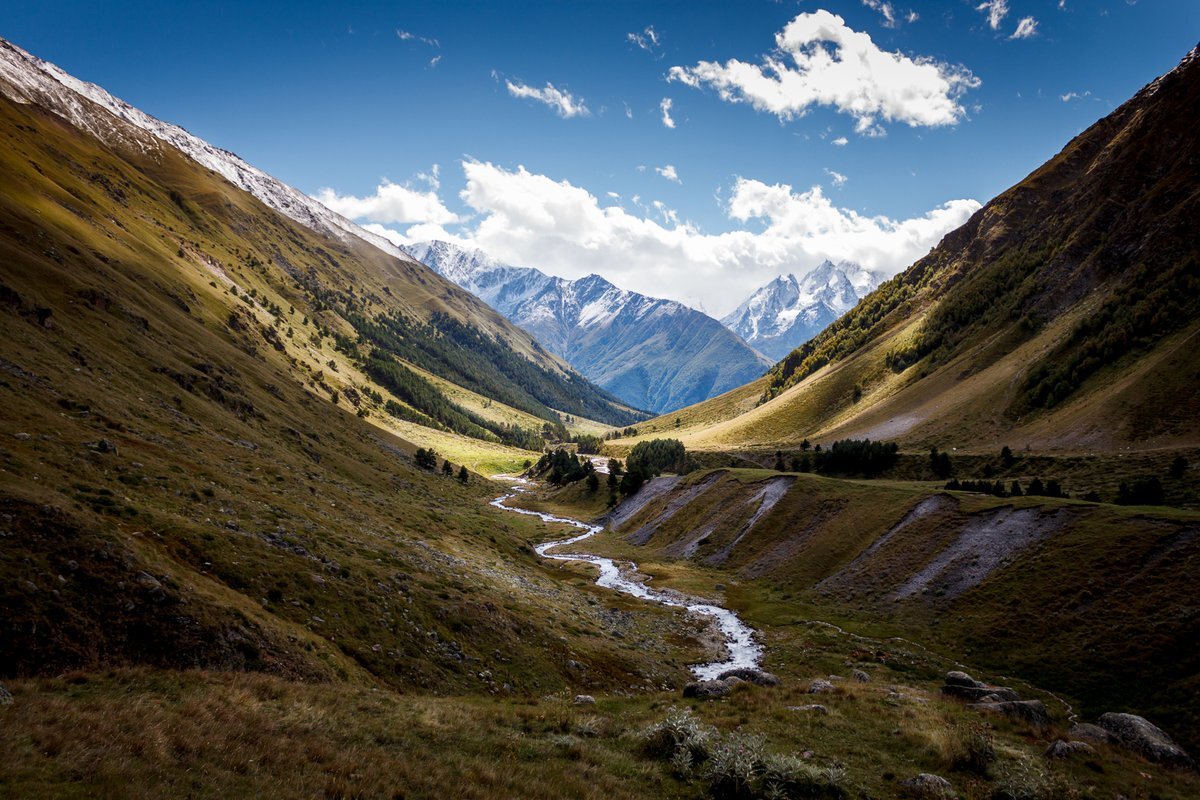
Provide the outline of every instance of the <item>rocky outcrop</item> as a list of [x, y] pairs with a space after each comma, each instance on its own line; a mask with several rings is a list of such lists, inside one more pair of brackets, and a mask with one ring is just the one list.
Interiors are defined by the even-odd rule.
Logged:
[[967, 708], [983, 712], [1000, 714], [1015, 720], [1023, 721], [1035, 726], [1042, 727], [1048, 726], [1050, 722], [1049, 714], [1041, 700], [1016, 700], [1012, 701], [989, 702], [970, 704]]
[[1095, 749], [1092, 745], [1082, 741], [1070, 741], [1059, 739], [1051, 744], [1044, 753], [1045, 757], [1051, 759], [1066, 759], [1079, 754], [1087, 754], [1094, 753]]
[[810, 682], [807, 692], [811, 694], [824, 694], [833, 693], [837, 690], [833, 683], [823, 679], [815, 679]]
[[1119, 744], [1142, 755], [1147, 760], [1172, 766], [1194, 768], [1196, 762], [1163, 731], [1142, 717], [1125, 713], [1105, 713], [1098, 720], [1099, 726], [1111, 734]]
[[759, 686], [774, 687], [779, 685], [779, 678], [772, 673], [761, 670], [750, 668], [737, 668], [723, 672], [718, 675], [718, 680], [726, 680], [732, 678], [736, 678]]
[[1015, 702], [1020, 700], [1019, 694], [1009, 687], [992, 686], [980, 681], [976, 680], [966, 673], [959, 671], [950, 671], [945, 677], [944, 685], [941, 690], [943, 695], [974, 703]]
[[731, 676], [729, 677], [688, 683], [684, 688], [682, 693], [684, 698], [711, 699], [722, 697], [730, 693], [736, 686], [746, 682], [737, 677]]

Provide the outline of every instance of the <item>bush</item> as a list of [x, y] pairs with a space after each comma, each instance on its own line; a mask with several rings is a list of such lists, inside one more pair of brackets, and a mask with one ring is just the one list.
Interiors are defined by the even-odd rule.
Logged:
[[708, 795], [719, 800], [770, 798], [841, 798], [847, 795], [844, 785], [845, 771], [839, 767], [822, 768], [790, 755], [779, 755], [767, 751], [764, 740], [758, 736], [733, 733], [723, 735], [694, 717], [689, 709], [678, 710], [672, 707], [664, 720], [649, 727], [641, 734], [641, 748], [644, 755], [671, 763], [672, 773], [682, 779], [700, 778], [707, 783]]
[[680, 751], [686, 752], [694, 763], [704, 762], [709, 756], [709, 749], [717, 734], [715, 729], [703, 723], [693, 715], [690, 709], [685, 708], [681, 710], [671, 706], [663, 720], [648, 727], [641, 733], [641, 749], [648, 756], [662, 760], [672, 759]]

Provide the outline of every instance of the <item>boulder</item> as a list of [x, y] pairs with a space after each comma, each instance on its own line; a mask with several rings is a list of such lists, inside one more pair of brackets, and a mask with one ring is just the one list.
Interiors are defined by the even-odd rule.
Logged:
[[929, 773], [921, 773], [914, 777], [900, 782], [901, 786], [905, 787], [913, 794], [919, 797], [935, 798], [954, 797], [953, 787], [948, 780], [940, 776]]
[[942, 688], [942, 694], [951, 697], [971, 702], [1019, 701], [1021, 696], [1009, 687], [991, 687], [987, 686], [971, 687], [948, 685]]
[[779, 681], [778, 677], [771, 673], [753, 668], [735, 668], [723, 672], [718, 675], [718, 680], [724, 680], [730, 678], [736, 678], [756, 685], [772, 687], [779, 685]]
[[1058, 739], [1051, 744], [1047, 749], [1044, 754], [1046, 758], [1055, 759], [1065, 759], [1080, 753], [1095, 753], [1093, 746], [1084, 741], [1069, 741]]
[[1025, 701], [1006, 701], [977, 703], [966, 706], [971, 709], [991, 713], [997, 713], [1041, 727], [1047, 726], [1050, 721], [1049, 715], [1041, 700], [1027, 700]]
[[1004, 702], [1021, 700], [1019, 695], [1013, 688], [992, 686], [975, 679], [966, 673], [959, 671], [951, 671], [946, 674], [941, 694], [974, 703], [987, 702]]
[[854, 681], [862, 683], [868, 683], [871, 679], [870, 675], [865, 671], [858, 669], [854, 669], [851, 673], [851, 677]]
[[1083, 739], [1098, 743], [1107, 744], [1115, 743], [1115, 737], [1105, 729], [1093, 724], [1087, 723], [1074, 723], [1068, 731], [1068, 735], [1076, 739]]
[[575, 696], [573, 700], [573, 705], [592, 705], [596, 702], [594, 697], [589, 695], [580, 694]]
[[807, 692], [811, 694], [833, 693], [837, 690], [834, 685], [827, 680], [819, 679], [815, 679], [810, 682]]
[[683, 697], [687, 698], [708, 699], [722, 697], [728, 694], [736, 685], [745, 682], [735, 676], [723, 679], [700, 681], [689, 683], [683, 688]]
[[1194, 767], [1194, 763], [1190, 756], [1163, 731], [1142, 717], [1136, 715], [1123, 713], [1105, 713], [1098, 720], [1099, 726], [1113, 735], [1119, 744], [1140, 754], [1150, 761], [1173, 766]]
[[946, 674], [944, 681], [946, 686], [957, 686], [973, 688], [983, 688], [987, 685], [976, 680], [966, 673], [959, 671], [951, 671]]
[[821, 715], [829, 715], [829, 710], [825, 705], [819, 704], [805, 704], [807, 705], [793, 706], [788, 706], [788, 711], [809, 712]]

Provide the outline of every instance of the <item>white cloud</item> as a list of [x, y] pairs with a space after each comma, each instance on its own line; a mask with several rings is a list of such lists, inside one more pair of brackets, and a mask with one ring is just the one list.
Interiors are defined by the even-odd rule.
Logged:
[[897, 27], [897, 23], [894, 10], [892, 4], [883, 0], [862, 0], [863, 4], [869, 8], [878, 12], [882, 15], [884, 19], [882, 23], [884, 27], [893, 28]]
[[544, 88], [539, 89], [520, 82], [506, 80], [505, 84], [510, 95], [519, 98], [532, 99], [545, 104], [555, 111], [560, 117], [569, 118], [580, 116], [590, 116], [590, 111], [582, 98], [577, 98], [567, 91], [560, 90], [548, 82]]
[[[476, 214], [477, 224], [462, 235], [503, 262], [534, 265], [571, 279], [596, 272], [625, 288], [694, 304], [699, 302], [717, 315], [727, 312], [753, 290], [782, 272], [810, 268], [826, 258], [853, 260], [865, 266], [894, 273], [928, 252], [946, 233], [962, 224], [980, 205], [972, 200], [953, 200], [913, 219], [895, 220], [885, 216], [867, 216], [833, 205], [818, 185], [799, 193], [787, 185], [738, 178], [725, 208], [730, 220], [742, 226], [724, 233], [706, 234], [660, 202], [652, 202], [644, 217], [615, 205], [601, 206], [599, 199], [581, 187], [527, 171], [523, 166], [512, 171], [486, 162], [463, 162], [467, 185], [460, 197]], [[748, 230], [743, 225], [753, 221], [759, 230]]]
[[832, 140], [831, 142], [834, 146], [843, 147], [848, 144], [848, 140], [846, 136], [841, 136]]
[[633, 113], [631, 108], [628, 103], [623, 101], [625, 115], [627, 119], [633, 119]]
[[1067, 103], [1076, 100], [1080, 100], [1091, 96], [1093, 94], [1089, 89], [1081, 93], [1073, 92], [1068, 92], [1060, 96], [1062, 102]]
[[628, 33], [626, 37], [627, 41], [648, 52], [654, 53], [660, 42], [660, 38], [658, 34], [651, 25], [646, 27], [642, 32], [638, 33], [634, 32]]
[[439, 41], [435, 38], [426, 37], [414, 34], [406, 30], [400, 29], [396, 29], [396, 35], [403, 41], [417, 41], [432, 47], [440, 47]]
[[677, 183], [682, 183], [673, 164], [669, 164], [662, 167], [656, 167], [655, 170], [658, 174], [669, 181]]
[[986, 13], [989, 27], [993, 30], [998, 30], [1004, 19], [1009, 12], [1008, 5], [1008, 0], [986, 0], [976, 7], [976, 10]]
[[1019, 20], [1017, 28], [1009, 38], [1012, 39], [1023, 39], [1033, 37], [1037, 32], [1038, 22], [1032, 17], [1025, 17]]
[[660, 103], [661, 119], [664, 126], [670, 129], [673, 129], [677, 126], [670, 113], [673, 103], [672, 98], [663, 98]]
[[907, 11], [906, 21], [910, 24], [917, 22], [921, 18], [918, 12], [914, 10]]
[[[407, 236], [410, 242], [445, 232], [444, 226], [461, 223], [463, 219], [444, 205], [438, 193], [440, 187], [438, 166], [434, 165], [429, 173], [418, 174], [414, 180], [426, 183], [424, 190], [410, 184], [398, 184], [384, 179], [372, 195], [361, 197], [350, 195], [340, 195], [331, 188], [321, 188], [313, 197], [328, 208], [348, 218], [368, 222], [365, 227], [394, 240]], [[383, 225], [404, 225], [410, 227], [403, 235], [386, 229]]]
[[[883, 51], [866, 34], [848, 28], [841, 17], [824, 10], [797, 15], [775, 38], [778, 53], [764, 56], [762, 66], [732, 59], [724, 63], [702, 61], [693, 67], [672, 66], [667, 78], [692, 87], [711, 86], [727, 102], [744, 102], [786, 120], [805, 114], [813, 105], [831, 106], [854, 117], [859, 134], [883, 135], [881, 121], [901, 121], [913, 127], [955, 125], [967, 112], [957, 101], [964, 91], [978, 87], [981, 81], [964, 67]], [[789, 56], [793, 64], [785, 63], [784, 56]]]
[[841, 188], [848, 181], [848, 177], [845, 175], [830, 169], [826, 167], [825, 173], [831, 177], [834, 188]]
[[433, 57], [429, 62], [429, 66], [432, 68], [436, 67], [442, 58], [442, 54], [440, 54]]

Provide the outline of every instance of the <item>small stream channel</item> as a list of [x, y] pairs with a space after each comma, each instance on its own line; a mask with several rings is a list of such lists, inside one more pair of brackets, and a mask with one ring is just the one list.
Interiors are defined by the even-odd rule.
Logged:
[[582, 529], [582, 533], [569, 538], [542, 543], [535, 547], [535, 551], [544, 558], [562, 561], [583, 561], [598, 567], [597, 585], [665, 606], [683, 608], [693, 613], [712, 618], [721, 632], [729, 657], [723, 660], [693, 665], [691, 670], [699, 680], [712, 680], [726, 670], [738, 668], [759, 668], [764, 649], [756, 640], [755, 631], [743, 622], [735, 612], [719, 606], [691, 600], [681, 595], [652, 589], [646, 585], [646, 576], [640, 575], [632, 561], [624, 572], [613, 559], [595, 555], [561, 550], [592, 537], [602, 530], [603, 526], [593, 525], [577, 520], [510, 506], [506, 502], [526, 490], [521, 484], [527, 483], [526, 479], [498, 476], [498, 479], [513, 481], [515, 490], [492, 501], [494, 507], [515, 513], [536, 517], [547, 523], [560, 524]]

